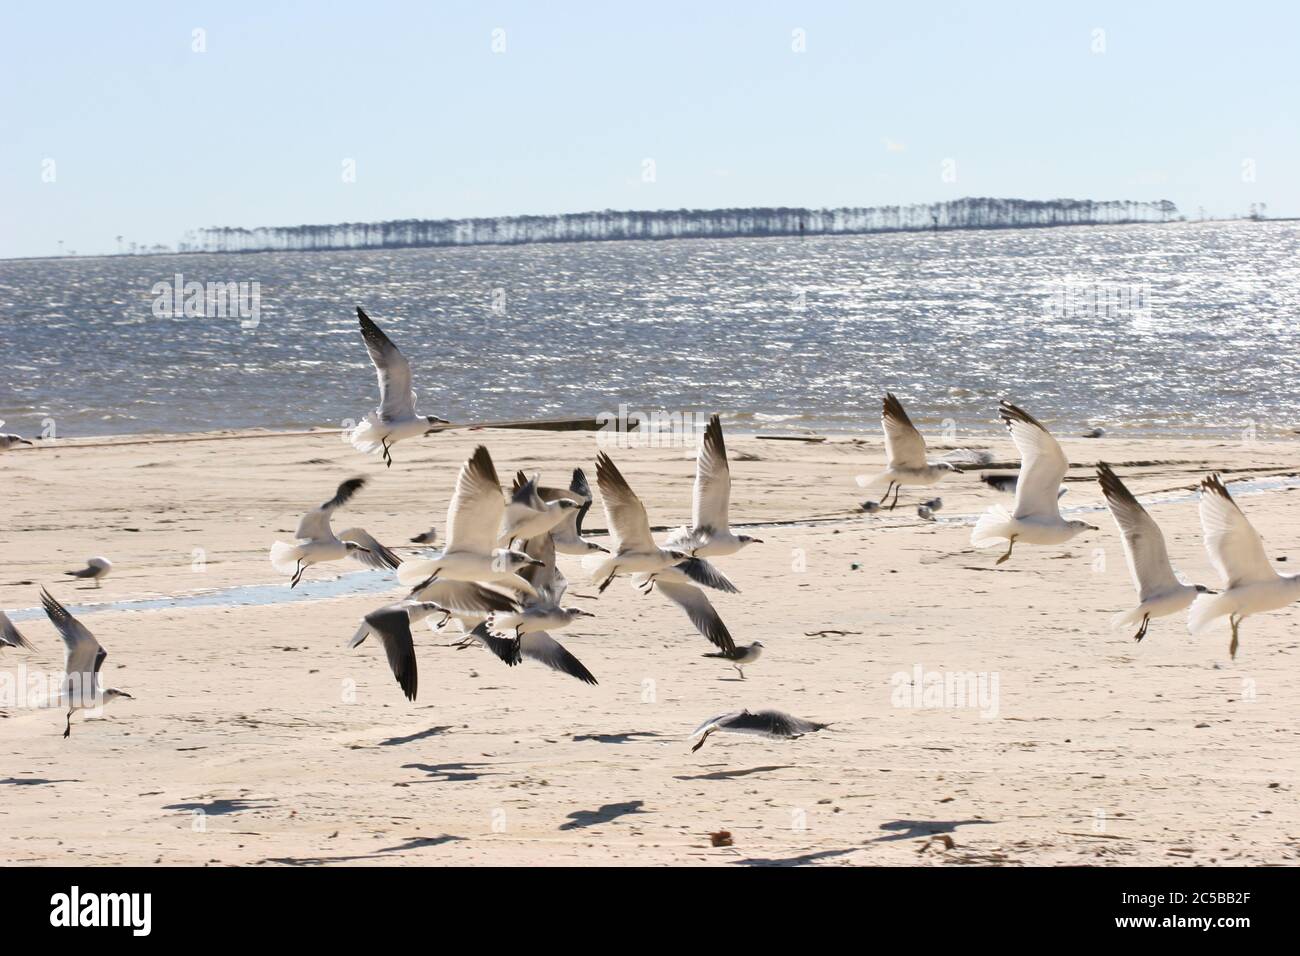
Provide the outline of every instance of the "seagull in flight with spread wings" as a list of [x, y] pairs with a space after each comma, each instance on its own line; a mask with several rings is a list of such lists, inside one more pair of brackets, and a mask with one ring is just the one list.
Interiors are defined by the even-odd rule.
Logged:
[[868, 488], [887, 481], [887, 490], [880, 500], [881, 506], [888, 500], [890, 492], [895, 492], [888, 509], [893, 511], [903, 486], [932, 486], [948, 474], [962, 470], [950, 461], [928, 462], [926, 456], [926, 442], [911, 421], [900, 402], [892, 393], [886, 393], [882, 407], [882, 422], [888, 463], [885, 471], [865, 481], [861, 487]]
[[64, 671], [57, 699], [68, 707], [63, 738], [69, 737], [71, 716], [77, 710], [95, 710], [118, 698], [133, 699], [129, 693], [115, 689], [100, 689], [99, 673], [108, 654], [90, 631], [43, 587], [42, 602], [46, 614], [59, 632], [64, 644]]
[[713, 414], [705, 431], [697, 458], [691, 526], [677, 529], [666, 542], [669, 547], [681, 549], [697, 557], [723, 556], [733, 554], [750, 544], [762, 543], [761, 539], [733, 533], [729, 526], [729, 506], [731, 487], [731, 475], [719, 415]]
[[367, 454], [382, 450], [382, 457], [388, 467], [392, 465], [391, 446], [401, 440], [433, 433], [431, 425], [450, 424], [444, 419], [430, 415], [418, 415], [415, 410], [417, 398], [412, 386], [412, 375], [409, 363], [396, 346], [361, 308], [357, 307], [361, 333], [377, 375], [380, 392], [379, 406], [367, 415], [355, 428], [350, 437], [353, 446]]
[[773, 739], [792, 739], [824, 729], [830, 724], [808, 721], [777, 710], [761, 710], [753, 712], [746, 709], [717, 716], [703, 723], [690, 734], [688, 739], [699, 738], [692, 748], [692, 752], [698, 751], [712, 733], [719, 732], [739, 733], [761, 736]]
[[369, 567], [377, 569], [396, 569], [402, 560], [361, 528], [351, 528], [335, 534], [330, 526], [333, 512], [347, 503], [366, 483], [365, 478], [354, 478], [340, 483], [333, 498], [304, 515], [298, 524], [293, 545], [278, 540], [271, 546], [270, 559], [273, 566], [280, 573], [292, 575], [291, 588], [297, 586], [306, 567], [314, 564], [351, 557]]
[[613, 544], [613, 554], [598, 565], [592, 576], [593, 582], [600, 581], [598, 591], [603, 592], [616, 575], [623, 573], [644, 573], [651, 581], [661, 571], [691, 556], [679, 548], [661, 548], [654, 542], [645, 507], [608, 456], [602, 451], [597, 457], [597, 480]]
[[1082, 532], [1099, 528], [1079, 520], [1064, 521], [1059, 512], [1058, 491], [1068, 469], [1068, 461], [1059, 444], [1039, 422], [1026, 412], [1004, 400], [998, 409], [1021, 456], [1022, 463], [1016, 487], [1014, 510], [1010, 513], [1001, 505], [992, 506], [980, 517], [973, 530], [971, 540], [974, 547], [986, 547], [1004, 540], [1008, 542], [1008, 549], [995, 563], [1000, 564], [1009, 559], [1016, 542], [1045, 545], [1063, 544]]
[[1106, 463], [1100, 461], [1097, 466], [1100, 485], [1112, 515], [1121, 534], [1127, 563], [1138, 593], [1138, 606], [1116, 616], [1111, 625], [1116, 628], [1141, 622], [1134, 639], [1139, 642], [1145, 637], [1150, 619], [1177, 613], [1189, 607], [1199, 593], [1209, 592], [1205, 586], [1183, 584], [1176, 575], [1170, 561], [1163, 535], [1158, 525]]
[[1189, 631], [1194, 634], [1205, 630], [1218, 618], [1228, 616], [1231, 628], [1230, 657], [1234, 658], [1239, 644], [1239, 625], [1250, 615], [1278, 609], [1300, 599], [1300, 575], [1278, 575], [1268, 560], [1261, 537], [1232, 498], [1217, 474], [1202, 480], [1199, 510], [1207, 552], [1211, 562], [1223, 578], [1225, 588], [1221, 593], [1200, 595], [1193, 603], [1188, 621]]

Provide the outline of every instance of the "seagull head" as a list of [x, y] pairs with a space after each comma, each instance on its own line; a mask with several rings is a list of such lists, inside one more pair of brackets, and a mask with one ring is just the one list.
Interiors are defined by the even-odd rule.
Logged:
[[1068, 521], [1068, 526], [1074, 530], [1076, 534], [1085, 531], [1096, 531], [1100, 530], [1098, 527], [1079, 520]]
[[104, 703], [118, 698], [129, 699], [134, 699], [128, 692], [110, 688], [103, 691]]
[[756, 543], [760, 544], [764, 542], [760, 539], [746, 535], [739, 535], [737, 540], [741, 543], [741, 547]]
[[561, 609], [571, 620], [579, 617], [596, 617], [596, 613], [579, 608], [570, 607]]
[[432, 415], [423, 416], [429, 425], [446, 425], [451, 424], [448, 420]]
[[945, 461], [939, 463], [940, 467], [946, 468], [948, 471], [956, 473], [961, 473], [962, 469], [955, 463]]
[[560, 510], [574, 510], [580, 507], [578, 503], [568, 498], [558, 498], [555, 503]]

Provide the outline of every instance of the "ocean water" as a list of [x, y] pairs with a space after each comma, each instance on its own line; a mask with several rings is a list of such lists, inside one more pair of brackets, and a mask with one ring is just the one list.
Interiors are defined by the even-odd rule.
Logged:
[[[593, 415], [618, 411], [725, 413], [737, 430], [849, 432], [878, 429], [879, 395], [888, 388], [901, 396], [919, 423], [951, 420], [960, 430], [992, 431], [999, 397], [1007, 397], [1063, 430], [1099, 423], [1113, 433], [1148, 435], [1288, 434], [1300, 424], [1298, 324], [1300, 320], [1300, 222], [1148, 225], [833, 237], [626, 242], [337, 252], [0, 261], [0, 416], [7, 430], [36, 435], [52, 420], [60, 437], [236, 428], [336, 427], [373, 407], [378, 391], [355, 321], [354, 305], [362, 304], [412, 361], [421, 410], [457, 421]], [[157, 315], [155, 284], [173, 283], [177, 272], [187, 281], [259, 283], [257, 327], [233, 315]]]

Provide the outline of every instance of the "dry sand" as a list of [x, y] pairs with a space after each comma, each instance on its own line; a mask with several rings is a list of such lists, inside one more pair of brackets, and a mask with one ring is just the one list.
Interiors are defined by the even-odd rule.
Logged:
[[[419, 626], [420, 700], [405, 702], [373, 640], [354, 653], [342, 647], [361, 615], [385, 600], [376, 593], [280, 605], [85, 613], [83, 619], [109, 650], [105, 682], [135, 694], [61, 739], [62, 713], [8, 709], [0, 722], [0, 862], [146, 864], [650, 864], [669, 863], [982, 864], [1295, 863], [1300, 859], [1295, 608], [1247, 621], [1237, 661], [1228, 661], [1226, 626], [1193, 640], [1180, 619], [1155, 620], [1143, 644], [1107, 625], [1134, 597], [1113, 522], [1063, 548], [1020, 548], [1007, 565], [969, 547], [969, 525], [955, 520], [1000, 498], [968, 473], [943, 482], [944, 524], [917, 520], [914, 491], [891, 517], [854, 513], [864, 495], [852, 479], [881, 465], [879, 438], [812, 445], [730, 435], [735, 523], [792, 522], [755, 531], [767, 543], [718, 562], [744, 593], [712, 596], [738, 641], [764, 640], [768, 652], [742, 682], [662, 596], [641, 597], [620, 579], [597, 602], [575, 558], [562, 558], [577, 602], [598, 612], [558, 635], [600, 679], [593, 688], [531, 663], [510, 669], [480, 650], [450, 650]], [[477, 441], [488, 443], [504, 479], [521, 466], [557, 483], [596, 454], [592, 433], [456, 432], [398, 446], [393, 469], [362, 458], [333, 434], [142, 442], [70, 442], [0, 455], [6, 513], [0, 543], [0, 608], [34, 608], [42, 583], [71, 606], [276, 582], [266, 550], [345, 476], [372, 477], [346, 518], [394, 545], [435, 523], [441, 532], [456, 468]], [[1131, 441], [1065, 441], [1074, 462], [1112, 461], [1138, 494], [1189, 488], [1212, 466], [1229, 478], [1300, 473], [1300, 451], [1293, 442]], [[687, 519], [693, 454], [683, 448], [609, 449], [659, 525]], [[791, 743], [719, 734], [693, 755], [685, 735], [704, 718], [742, 706], [775, 706], [834, 726]], [[898, 707], [893, 675], [931, 672], [997, 675], [997, 717], [971, 707]], [[1300, 565], [1297, 495], [1280, 490], [1240, 497], [1275, 557]], [[1203, 550], [1193, 501], [1156, 505], [1176, 566], [1198, 582], [1217, 584]], [[0, 669], [59, 670], [61, 646], [47, 620], [22, 623], [37, 652], [0, 651]], [[98, 591], [60, 575], [94, 553], [111, 557], [116, 569]], [[1100, 504], [1089, 467], [1073, 468], [1065, 505]], [[992, 432], [977, 444], [1010, 458], [1010, 442]], [[307, 582], [352, 570], [340, 565], [308, 569]], [[730, 830], [734, 846], [712, 847], [709, 833]]]

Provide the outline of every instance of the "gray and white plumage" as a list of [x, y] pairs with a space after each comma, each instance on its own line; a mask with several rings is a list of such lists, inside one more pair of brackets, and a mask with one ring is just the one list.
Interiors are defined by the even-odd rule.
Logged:
[[957, 465], [948, 461], [930, 462], [927, 458], [927, 448], [924, 438], [908, 416], [901, 403], [892, 393], [886, 393], [882, 401], [881, 419], [887, 458], [886, 470], [866, 481], [862, 487], [873, 487], [883, 482], [888, 485], [880, 504], [889, 498], [890, 491], [894, 491], [894, 497], [889, 507], [891, 511], [897, 504], [899, 494], [904, 486], [929, 486], [935, 484], [948, 474], [961, 471]]
[[511, 496], [503, 516], [501, 533], [498, 544], [503, 547], [508, 547], [518, 540], [526, 540], [549, 532], [569, 516], [576, 514], [581, 505], [571, 496], [563, 495], [554, 497], [549, 500], [543, 498], [539, 491], [539, 476], [526, 477], [522, 471], [517, 473]]
[[764, 645], [762, 641], [755, 641], [748, 645], [738, 645], [730, 652], [724, 651], [702, 655], [707, 658], [723, 659], [729, 661], [740, 675], [741, 679], [745, 679], [743, 667], [757, 662], [763, 654]]
[[645, 507], [608, 455], [601, 451], [597, 458], [597, 479], [613, 545], [610, 557], [600, 562], [592, 575], [593, 582], [600, 582], [598, 590], [603, 592], [616, 575], [624, 573], [645, 573], [652, 579], [660, 571], [691, 556], [679, 548], [661, 548], [654, 541]]
[[42, 588], [42, 604], [47, 616], [58, 631], [64, 644], [64, 671], [59, 692], [59, 701], [68, 707], [64, 738], [70, 736], [70, 717], [75, 710], [96, 708], [118, 697], [130, 699], [131, 695], [119, 690], [101, 688], [99, 674], [108, 653], [89, 630], [46, 590]]
[[0, 647], [20, 648], [29, 650], [34, 649], [32, 644], [25, 638], [4, 612], [0, 610]]
[[538, 494], [547, 502], [566, 497], [578, 504], [578, 509], [566, 511], [564, 518], [550, 531], [557, 551], [564, 554], [584, 555], [594, 552], [608, 553], [607, 549], [583, 538], [582, 525], [594, 501], [585, 473], [580, 469], [574, 469], [569, 489], [538, 487]]
[[107, 558], [99, 556], [87, 558], [86, 567], [79, 570], [64, 572], [65, 576], [81, 579], [95, 580], [96, 586], [112, 572], [112, 564]]
[[8, 433], [0, 434], [0, 451], [6, 451], [18, 445], [33, 445], [33, 442], [16, 434]]
[[333, 513], [347, 504], [366, 484], [365, 478], [353, 478], [342, 482], [331, 499], [303, 515], [298, 524], [293, 544], [277, 541], [271, 547], [270, 557], [273, 567], [281, 573], [292, 575], [291, 587], [296, 587], [305, 569], [311, 565], [350, 557], [368, 567], [381, 570], [398, 568], [402, 562], [398, 556], [362, 528], [351, 528], [335, 533], [331, 525]]
[[666, 541], [668, 547], [681, 549], [692, 555], [701, 557], [729, 555], [762, 540], [746, 535], [737, 535], [731, 530], [729, 510], [731, 487], [731, 474], [719, 415], [714, 414], [706, 427], [697, 456], [692, 505], [692, 524], [675, 530]]
[[581, 661], [545, 631], [534, 631], [515, 638], [500, 637], [491, 633], [488, 625], [485, 621], [473, 630], [469, 635], [509, 666], [514, 666], [526, 658], [537, 661], [552, 669], [593, 685], [599, 683]]
[[436, 528], [431, 528], [426, 531], [418, 534], [409, 539], [411, 543], [422, 545], [431, 545], [435, 544], [437, 539]]
[[761, 736], [771, 739], [794, 739], [823, 729], [830, 725], [805, 720], [781, 711], [768, 709], [751, 712], [747, 709], [723, 714], [705, 721], [690, 734], [688, 739], [700, 737], [692, 748], [692, 752], [699, 750], [712, 733], [721, 732], [747, 734]]

